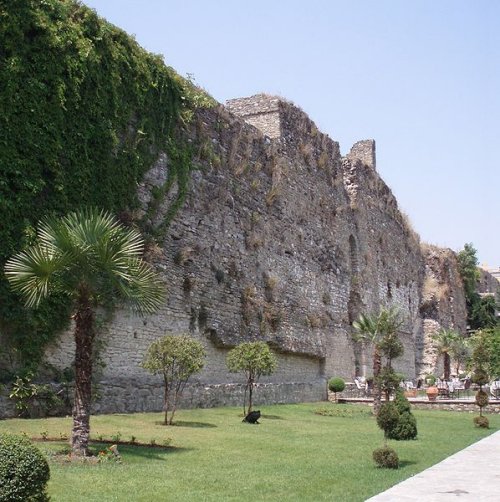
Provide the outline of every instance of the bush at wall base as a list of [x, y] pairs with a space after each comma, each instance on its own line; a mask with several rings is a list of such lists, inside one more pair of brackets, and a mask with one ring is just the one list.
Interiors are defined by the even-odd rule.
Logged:
[[399, 459], [397, 454], [395, 450], [387, 446], [373, 450], [373, 458], [378, 467], [397, 469], [399, 466]]
[[328, 382], [328, 387], [330, 391], [334, 393], [335, 398], [335, 402], [337, 402], [337, 393], [342, 392], [345, 388], [345, 382], [342, 378], [336, 377], [332, 377]]
[[26, 438], [8, 434], [0, 434], [0, 502], [45, 502], [49, 500], [46, 490], [46, 485], [50, 476], [49, 466], [43, 454]]

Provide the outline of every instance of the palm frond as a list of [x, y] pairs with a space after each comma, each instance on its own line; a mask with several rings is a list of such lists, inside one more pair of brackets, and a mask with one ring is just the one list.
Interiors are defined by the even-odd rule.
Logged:
[[112, 214], [93, 208], [71, 213], [60, 219], [46, 219], [39, 224], [37, 235], [38, 243], [27, 251], [17, 255], [8, 262], [6, 272], [13, 287], [25, 297], [27, 305], [34, 306], [54, 288], [59, 288], [74, 299], [83, 286], [96, 306], [102, 302], [109, 305], [117, 302], [128, 303], [137, 311], [148, 313], [157, 309], [163, 301], [163, 287], [156, 274], [141, 258], [143, 250], [143, 239], [137, 231], [125, 228]]
[[398, 310], [392, 307], [390, 308], [382, 308], [378, 313], [368, 314], [361, 314], [358, 320], [353, 322], [354, 331], [353, 336], [354, 340], [359, 341], [364, 340], [376, 343], [381, 336], [395, 334], [399, 330], [403, 323]]
[[20, 293], [28, 307], [36, 307], [42, 299], [48, 296], [51, 282], [67, 261], [67, 256], [60, 253], [55, 249], [45, 245], [41, 244], [29, 248], [27, 251], [22, 252], [8, 260], [5, 266], [5, 274], [13, 289]]
[[146, 263], [138, 259], [129, 264], [130, 268], [126, 279], [122, 278], [119, 282], [120, 295], [126, 303], [132, 307], [137, 312], [143, 314], [151, 313], [159, 309], [165, 300], [165, 289], [158, 276], [154, 270]]

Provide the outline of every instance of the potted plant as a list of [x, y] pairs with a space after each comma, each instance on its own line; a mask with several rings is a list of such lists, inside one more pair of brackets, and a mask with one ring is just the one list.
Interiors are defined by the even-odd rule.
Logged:
[[434, 375], [428, 375], [425, 377], [425, 381], [428, 386], [426, 390], [426, 393], [429, 401], [436, 401], [439, 392], [437, 387], [435, 386], [436, 378]]

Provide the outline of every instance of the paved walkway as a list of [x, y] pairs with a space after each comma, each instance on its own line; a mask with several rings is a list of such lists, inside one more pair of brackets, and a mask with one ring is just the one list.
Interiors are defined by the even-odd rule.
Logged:
[[500, 501], [500, 431], [485, 438], [418, 474], [371, 498], [366, 502], [446, 502], [450, 501], [467, 502]]

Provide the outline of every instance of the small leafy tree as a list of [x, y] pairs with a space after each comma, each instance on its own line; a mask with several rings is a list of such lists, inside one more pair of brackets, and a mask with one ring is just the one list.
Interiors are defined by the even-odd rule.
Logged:
[[337, 394], [338, 392], [342, 392], [345, 388], [345, 382], [342, 378], [338, 377], [332, 377], [328, 382], [328, 387], [330, 391], [334, 393], [334, 397], [336, 404], [337, 402]]
[[157, 340], [150, 345], [141, 366], [152, 374], [159, 374], [163, 376], [164, 384], [164, 409], [165, 413], [164, 420], [164, 425], [172, 425], [178, 401], [190, 377], [201, 370], [204, 364], [205, 351], [201, 343], [186, 335], [167, 335]]
[[496, 308], [497, 310], [496, 300], [494, 296], [481, 297], [477, 292], [477, 282], [480, 277], [478, 266], [477, 252], [471, 243], [464, 244], [464, 249], [460, 251], [457, 255], [459, 270], [464, 287], [467, 307], [468, 319], [468, 323], [472, 329], [476, 330], [488, 328], [493, 328], [498, 325], [498, 320], [496, 316]]
[[[244, 372], [246, 380], [245, 392], [243, 406], [243, 411], [244, 415], [252, 411], [253, 399], [253, 389], [256, 383], [262, 375], [270, 375], [276, 370], [277, 364], [276, 356], [269, 348], [267, 344], [263, 342], [244, 342], [229, 351], [226, 362], [229, 371], [233, 373]], [[248, 411], [246, 408], [246, 400], [247, 390], [249, 395], [248, 402]]]
[[493, 379], [500, 379], [500, 327], [493, 329], [487, 329], [481, 331], [482, 340], [486, 350], [486, 357], [485, 368]]
[[459, 272], [461, 276], [464, 286], [467, 302], [469, 303], [476, 293], [476, 283], [480, 276], [478, 269], [478, 265], [477, 252], [472, 243], [466, 243], [463, 250], [457, 253], [457, 257], [459, 268]]
[[494, 296], [487, 296], [483, 297], [478, 297], [476, 301], [475, 300], [471, 306], [469, 320], [471, 329], [480, 329], [495, 328], [498, 324], [498, 320], [496, 313], [498, 306]]

